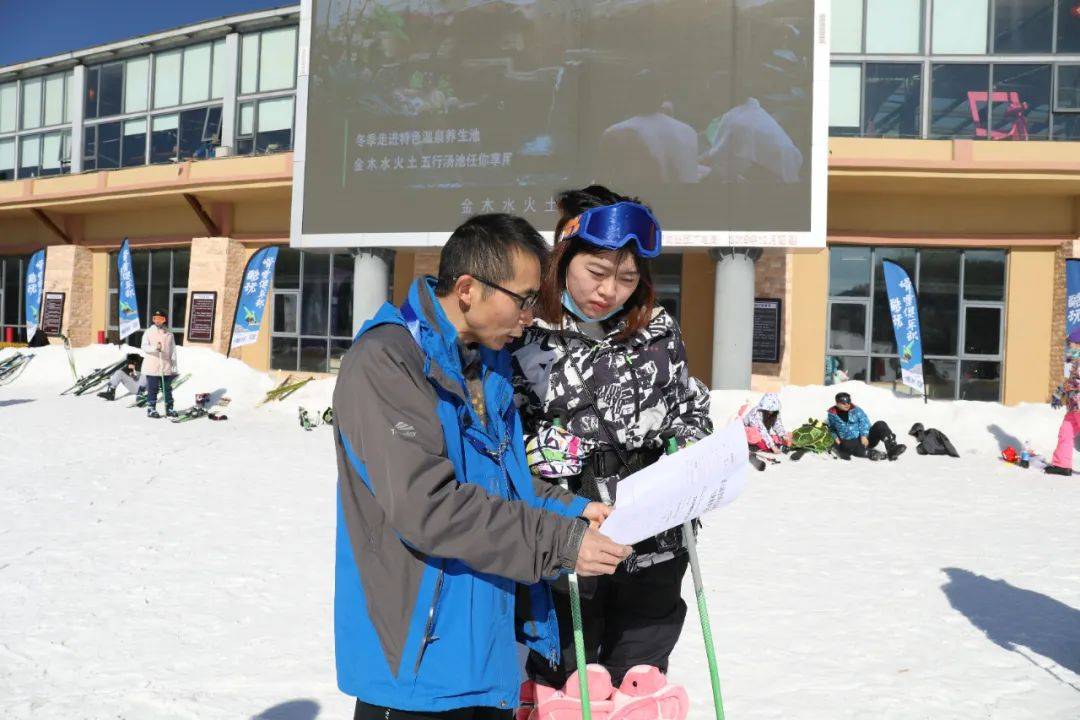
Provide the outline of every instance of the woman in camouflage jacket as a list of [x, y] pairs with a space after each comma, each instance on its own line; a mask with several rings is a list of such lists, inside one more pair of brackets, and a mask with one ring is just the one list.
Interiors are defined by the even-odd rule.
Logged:
[[[614, 504], [620, 479], [658, 460], [672, 437], [680, 447], [711, 433], [708, 390], [689, 374], [685, 350], [678, 324], [655, 300], [648, 259], [659, 253], [659, 226], [652, 245], [640, 238], [643, 218], [655, 219], [636, 201], [599, 186], [560, 194], [557, 242], [545, 272], [535, 321], [513, 351], [516, 388], [533, 472], [589, 498]], [[681, 583], [688, 563], [679, 527], [635, 545], [635, 553], [614, 576], [583, 585], [582, 607], [587, 659], [607, 666], [616, 687], [630, 666], [652, 664], [666, 673], [668, 658], [680, 634], [687, 607], [681, 597]], [[530, 656], [527, 668], [532, 680], [560, 688], [575, 665], [568, 598], [555, 594], [563, 651], [562, 665], [552, 668], [543, 658]], [[606, 234], [589, 233], [585, 224]]]

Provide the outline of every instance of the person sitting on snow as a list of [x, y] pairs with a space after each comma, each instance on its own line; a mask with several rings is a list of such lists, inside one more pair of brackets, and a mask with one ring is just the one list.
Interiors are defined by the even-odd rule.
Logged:
[[[894, 460], [906, 450], [906, 445], [897, 443], [895, 434], [884, 421], [878, 421], [871, 425], [869, 418], [863, 410], [853, 404], [850, 394], [846, 392], [839, 392], [835, 397], [835, 405], [828, 410], [827, 420], [829, 428], [836, 437], [834, 450], [841, 459], [848, 460], [853, 456], [865, 457], [873, 461], [884, 459]], [[885, 444], [886, 454], [874, 449], [881, 441]]]
[[780, 419], [780, 411], [781, 407], [779, 397], [774, 393], [766, 393], [757, 404], [742, 416], [748, 443], [753, 449], [775, 453], [784, 452], [791, 444], [791, 434], [786, 431]]
[[959, 454], [947, 436], [936, 428], [925, 429], [922, 423], [915, 423], [908, 433], [917, 440], [916, 452], [921, 455], [948, 455], [958, 459]]
[[141, 396], [146, 394], [147, 381], [145, 376], [140, 371], [142, 356], [135, 354], [128, 354], [126, 366], [117, 370], [110, 376], [107, 388], [96, 395], [108, 401], [115, 401], [115, 394], [118, 387], [122, 384], [127, 391]]

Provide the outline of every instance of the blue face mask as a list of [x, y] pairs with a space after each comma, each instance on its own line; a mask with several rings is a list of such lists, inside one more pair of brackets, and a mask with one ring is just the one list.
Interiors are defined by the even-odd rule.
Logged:
[[564, 290], [562, 297], [562, 303], [564, 308], [580, 319], [587, 322], [600, 322], [608, 319], [621, 312], [624, 306], [620, 305], [602, 317], [594, 318], [589, 316], [579, 308], [567, 290]]

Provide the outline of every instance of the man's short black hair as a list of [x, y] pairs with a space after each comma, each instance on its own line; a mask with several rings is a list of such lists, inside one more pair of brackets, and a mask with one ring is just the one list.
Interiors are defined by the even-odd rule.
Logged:
[[[470, 275], [498, 284], [513, 280], [513, 260], [515, 252], [522, 252], [536, 256], [542, 267], [549, 251], [548, 245], [532, 225], [523, 218], [506, 214], [486, 214], [472, 217], [454, 231], [442, 249], [435, 292], [437, 296], [444, 297], [450, 293], [457, 279], [464, 275]], [[485, 292], [490, 292], [490, 288], [485, 288]]]

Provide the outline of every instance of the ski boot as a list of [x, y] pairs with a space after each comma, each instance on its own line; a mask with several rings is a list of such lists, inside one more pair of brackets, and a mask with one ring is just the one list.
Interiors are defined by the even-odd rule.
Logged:
[[1071, 476], [1073, 473], [1071, 469], [1053, 465], [1047, 465], [1044, 469], [1044, 473], [1049, 474], [1065, 476]]
[[97, 396], [107, 401], [115, 401], [115, 388], [109, 387], [104, 390], [98, 393], [97, 392]]
[[171, 407], [166, 409], [165, 416], [171, 419], [177, 418], [180, 414]]
[[887, 454], [878, 450], [874, 449], [869, 449], [866, 453], [866, 457], [871, 461], [875, 462], [883, 460], [887, 458]]
[[798, 448], [790, 451], [789, 457], [791, 461], [796, 462], [802, 459], [802, 458], [808, 450], [805, 448]]
[[749, 455], [749, 462], [756, 470], [760, 471], [764, 471], [766, 467], [765, 462], [754, 453], [751, 452]]
[[886, 456], [889, 461], [894, 461], [907, 450], [907, 446], [903, 444], [897, 443], [895, 435], [890, 435], [883, 440], [886, 448]]
[[833, 452], [839, 459], [847, 461], [851, 461], [851, 453], [845, 448], [840, 445], [834, 445], [832, 449]]
[[159, 419], [162, 417], [155, 408], [148, 408], [146, 413], [148, 418], [155, 419]]
[[658, 668], [646, 665], [639, 665], [631, 668], [626, 674], [620, 686], [613, 694], [614, 710], [609, 720], [685, 720], [689, 710], [689, 700], [687, 690], [682, 686], [671, 684]]

